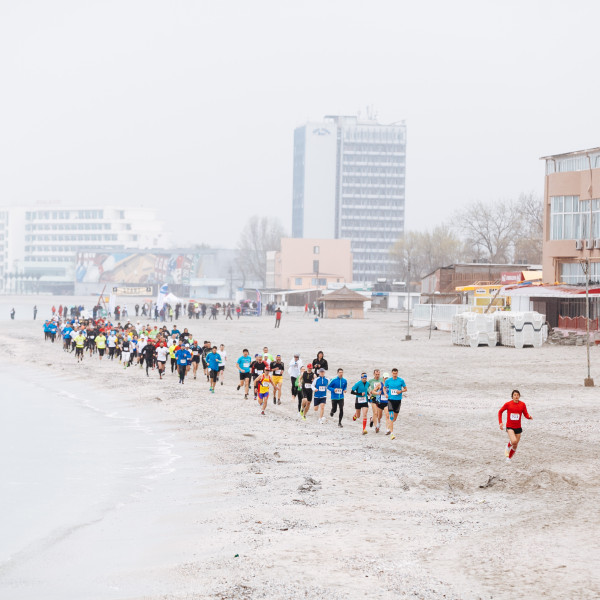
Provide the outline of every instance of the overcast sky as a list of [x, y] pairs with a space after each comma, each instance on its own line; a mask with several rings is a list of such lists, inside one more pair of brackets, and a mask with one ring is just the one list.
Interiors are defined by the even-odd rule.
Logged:
[[351, 1], [220, 0], [0, 1], [0, 205], [58, 201], [65, 205], [123, 204], [161, 206], [168, 226], [180, 234], [180, 243], [201, 242], [233, 248], [246, 219], [253, 214], [275, 215], [291, 233], [293, 128], [328, 114], [366, 114], [366, 106], [373, 106], [381, 123], [407, 120], [407, 163], [406, 230], [422, 229], [440, 222], [467, 201], [517, 197], [521, 191], [543, 193], [543, 166], [539, 156], [600, 146], [598, 51], [599, 1], [529, 1]]

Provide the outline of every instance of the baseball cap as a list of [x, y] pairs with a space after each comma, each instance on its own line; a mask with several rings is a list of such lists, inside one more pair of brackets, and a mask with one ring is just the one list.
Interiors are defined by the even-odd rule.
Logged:
[[294, 352], [294, 357], [300, 357], [300, 355], [297, 351], [295, 354]]
[[281, 356], [282, 355], [278, 354], [277, 353], [276, 358], [281, 358]]
[[307, 368], [312, 368], [312, 364], [310, 362], [307, 366]]
[[389, 373], [386, 372], [383, 374], [383, 378], [388, 378], [390, 377]]
[[320, 368], [319, 371], [320, 372], [325, 372], [325, 369], [324, 368]]

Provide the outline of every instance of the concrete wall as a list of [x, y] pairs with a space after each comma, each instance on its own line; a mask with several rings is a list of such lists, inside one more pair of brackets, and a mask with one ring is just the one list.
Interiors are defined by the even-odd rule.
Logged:
[[[327, 279], [327, 283], [348, 283], [352, 281], [352, 256], [350, 240], [284, 238], [281, 241], [281, 251], [276, 254], [274, 269], [275, 275], [274, 279], [275, 287], [279, 289], [306, 289], [316, 287], [311, 280], [316, 277], [313, 267], [313, 261], [319, 260], [319, 279]], [[302, 283], [296, 283], [296, 279], [301, 279]], [[318, 247], [318, 253], [313, 252]]]

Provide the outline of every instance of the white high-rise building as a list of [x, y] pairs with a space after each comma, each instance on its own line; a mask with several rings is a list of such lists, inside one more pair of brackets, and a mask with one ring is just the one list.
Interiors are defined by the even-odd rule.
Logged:
[[78, 208], [56, 205], [51, 206], [38, 205], [34, 206], [0, 209], [0, 273], [2, 277], [0, 284], [5, 292], [21, 292], [25, 288], [49, 291], [66, 290], [73, 287], [75, 266], [77, 253], [89, 248], [97, 250], [140, 249], [166, 247], [170, 245], [156, 210], [147, 208], [86, 207]]
[[294, 133], [294, 158], [292, 236], [299, 238], [342, 238], [351, 240], [353, 256], [353, 280], [358, 281], [373, 281], [390, 273], [392, 262], [389, 252], [394, 243], [403, 236], [405, 207], [406, 131], [404, 122], [384, 126], [372, 120], [363, 121], [353, 116], [326, 116], [322, 122], [311, 122], [297, 128]]

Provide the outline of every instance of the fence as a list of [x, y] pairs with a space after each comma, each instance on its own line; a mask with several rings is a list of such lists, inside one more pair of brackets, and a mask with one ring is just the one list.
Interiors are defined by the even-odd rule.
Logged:
[[[581, 331], [586, 331], [586, 318], [582, 316], [576, 317], [567, 317], [559, 316], [558, 321], [558, 328], [563, 329]], [[595, 319], [589, 319], [589, 325], [590, 331], [599, 331], [599, 319], [597, 318]]]
[[452, 320], [454, 315], [465, 312], [469, 312], [471, 307], [466, 304], [419, 304], [414, 306], [412, 313], [412, 323], [413, 327], [427, 327], [431, 325], [437, 329], [445, 331], [451, 331], [452, 325]]

